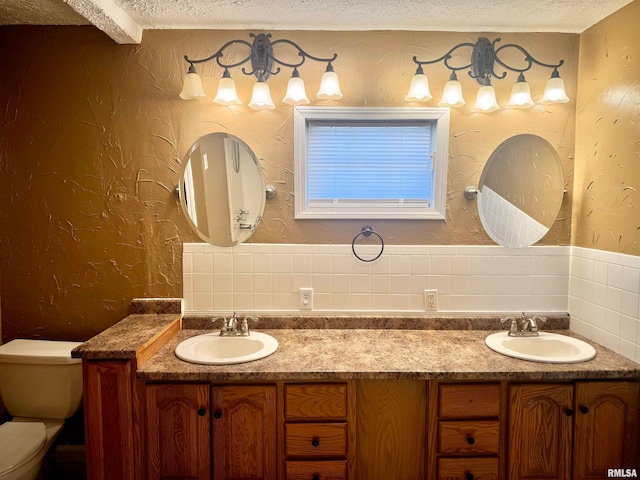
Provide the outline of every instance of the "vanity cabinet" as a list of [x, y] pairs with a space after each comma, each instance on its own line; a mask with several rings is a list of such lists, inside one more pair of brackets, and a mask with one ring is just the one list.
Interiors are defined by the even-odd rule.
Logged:
[[638, 383], [622, 381], [559, 383], [542, 383], [512, 384], [509, 388], [509, 405], [508, 478], [542, 478], [567, 480], [571, 478], [578, 480], [606, 478], [608, 468], [628, 468], [637, 467], [638, 453]]

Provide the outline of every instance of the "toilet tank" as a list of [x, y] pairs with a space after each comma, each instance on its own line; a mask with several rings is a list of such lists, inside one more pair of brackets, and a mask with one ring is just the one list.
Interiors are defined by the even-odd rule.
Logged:
[[71, 417], [79, 408], [82, 398], [82, 360], [71, 358], [71, 351], [82, 343], [78, 342], [16, 339], [0, 346], [0, 396], [8, 412], [15, 417], [26, 417], [46, 419], [63, 419]]

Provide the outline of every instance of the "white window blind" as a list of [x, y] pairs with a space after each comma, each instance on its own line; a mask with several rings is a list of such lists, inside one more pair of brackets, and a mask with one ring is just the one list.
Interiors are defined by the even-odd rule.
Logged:
[[295, 143], [294, 148], [296, 218], [402, 218], [443, 219], [445, 202], [449, 109], [438, 108], [296, 107], [294, 114]]
[[312, 121], [307, 124], [307, 198], [309, 204], [320, 203], [360, 202], [400, 204], [407, 202], [429, 206], [432, 195], [434, 174], [431, 161], [433, 122], [411, 123], [400, 121], [338, 122]]

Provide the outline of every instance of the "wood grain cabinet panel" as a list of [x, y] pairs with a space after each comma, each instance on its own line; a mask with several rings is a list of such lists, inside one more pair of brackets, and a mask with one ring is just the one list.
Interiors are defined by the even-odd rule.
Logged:
[[276, 411], [276, 387], [272, 385], [229, 385], [212, 387], [212, 412], [213, 438], [212, 449], [214, 476], [215, 480], [275, 480], [277, 476]]
[[291, 460], [286, 462], [285, 467], [285, 480], [347, 480], [347, 464], [346, 460], [319, 461], [295, 461]]
[[342, 457], [347, 455], [347, 423], [292, 423], [285, 425], [285, 455], [288, 457]]
[[84, 359], [83, 364], [83, 393], [86, 441], [87, 476], [89, 480], [130, 480], [135, 478], [134, 455], [134, 439], [132, 378], [135, 367], [131, 361], [108, 360], [90, 361]]
[[574, 445], [573, 458], [573, 478], [582, 480], [606, 478], [608, 468], [638, 468], [638, 403], [639, 391], [637, 382], [611, 381], [607, 382], [580, 382], [576, 384], [575, 393]]
[[450, 384], [444, 383], [439, 385], [438, 392], [438, 416], [441, 418], [447, 418], [498, 417], [500, 414], [500, 409], [501, 387], [499, 383], [464, 383]]
[[499, 476], [499, 461], [497, 457], [477, 458], [448, 458], [444, 457], [438, 459], [438, 474], [437, 478], [440, 480], [498, 480]]
[[571, 456], [573, 412], [573, 384], [550, 384], [525, 384], [511, 385], [509, 390], [510, 406], [509, 421], [508, 478], [540, 478], [558, 480], [569, 480], [571, 476], [570, 460]]
[[427, 382], [418, 380], [364, 380], [358, 382], [357, 389], [358, 402], [357, 409], [357, 480], [412, 480], [430, 478], [425, 473], [426, 462], [427, 398]]
[[500, 422], [492, 420], [478, 421], [441, 421], [438, 425], [439, 430], [438, 435], [438, 453], [452, 455], [498, 455], [500, 443]]
[[345, 419], [347, 415], [347, 388], [346, 384], [289, 384], [285, 386], [285, 417], [287, 421], [296, 420], [321, 419]]
[[183, 480], [206, 480], [211, 478], [209, 384], [147, 384], [146, 389], [147, 472], [149, 480], [174, 479], [179, 478]]

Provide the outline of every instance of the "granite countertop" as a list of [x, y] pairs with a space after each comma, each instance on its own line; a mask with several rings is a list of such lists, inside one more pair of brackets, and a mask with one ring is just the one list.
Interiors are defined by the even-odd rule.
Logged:
[[[484, 339], [492, 330], [414, 330], [338, 329], [331, 330], [311, 329], [286, 329], [258, 330], [276, 337], [279, 343], [278, 351], [268, 357], [248, 363], [222, 366], [200, 365], [185, 362], [175, 357], [174, 350], [178, 343], [192, 336], [213, 331], [209, 330], [182, 330], [142, 366], [138, 370], [138, 377], [151, 381], [254, 381], [380, 379], [519, 380], [552, 380], [640, 378], [640, 365], [590, 341], [596, 349], [596, 357], [591, 361], [573, 364], [551, 364], [519, 360], [496, 353], [485, 346]], [[559, 333], [580, 337], [566, 330]]]
[[[73, 350], [72, 357], [89, 360], [118, 359], [137, 359], [137, 377], [151, 381], [246, 381], [384, 379], [521, 380], [542, 380], [640, 378], [640, 365], [599, 345], [582, 338], [595, 347], [597, 354], [593, 360], [575, 364], [553, 364], [532, 362], [511, 358], [492, 351], [484, 343], [485, 336], [506, 327], [499, 322], [500, 315], [475, 316], [467, 315], [411, 315], [354, 317], [313, 315], [307, 316], [260, 316], [260, 330], [278, 339], [279, 347], [274, 354], [259, 360], [243, 364], [220, 366], [191, 364], [177, 358], [173, 352], [178, 343], [192, 336], [216, 331], [211, 316], [181, 317], [180, 299], [136, 299], [132, 302], [130, 315]], [[569, 316], [557, 314], [548, 318], [545, 329], [581, 338], [569, 331]]]
[[173, 322], [180, 319], [180, 314], [170, 313], [168, 314], [132, 314], [82, 344], [73, 350], [71, 354], [72, 358], [103, 359], [135, 359], [142, 348], [161, 334]]

